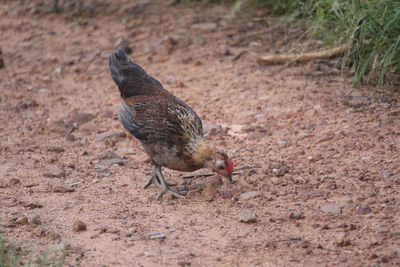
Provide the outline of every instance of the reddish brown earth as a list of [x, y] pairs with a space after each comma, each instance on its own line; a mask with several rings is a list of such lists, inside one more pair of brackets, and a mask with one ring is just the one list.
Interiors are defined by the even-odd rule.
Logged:
[[[293, 47], [302, 31], [277, 25], [261, 18], [264, 12], [231, 20], [226, 16], [230, 10], [220, 6], [200, 4], [190, 8], [161, 1], [86, 1], [78, 11], [66, 3], [62, 14], [50, 13], [51, 1], [4, 1], [0, 7], [0, 45], [6, 67], [0, 69], [0, 152], [0, 232], [29, 254], [23, 259], [34, 259], [44, 252], [52, 254], [66, 247], [66, 266], [359, 266], [400, 265], [400, 156], [400, 109], [396, 93], [380, 94], [371, 87], [352, 88], [350, 81], [340, 76], [334, 61], [322, 61], [298, 65], [258, 66], [253, 54], [287, 51]], [[107, 57], [124, 38], [134, 50], [130, 56], [174, 93], [192, 106], [207, 125], [214, 124], [209, 138], [232, 156], [238, 170], [232, 185], [215, 176], [185, 180], [182, 185], [191, 189], [186, 199], [165, 198], [157, 202], [158, 188], [142, 189], [152, 170], [138, 142], [126, 134], [116, 117], [116, 110], [121, 101], [117, 89], [109, 76]], [[164, 170], [167, 180], [180, 182], [185, 174]], [[251, 223], [240, 222], [243, 210], [249, 213]], [[266, 29], [262, 34], [248, 35]]]

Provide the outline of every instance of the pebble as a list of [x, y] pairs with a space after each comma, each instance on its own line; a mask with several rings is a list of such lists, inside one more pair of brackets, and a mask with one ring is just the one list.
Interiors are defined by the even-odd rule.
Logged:
[[15, 222], [17, 224], [22, 225], [26, 225], [30, 222], [28, 222], [28, 218], [24, 215], [25, 216], [22, 216], [16, 219]]
[[32, 234], [38, 237], [42, 237], [45, 236], [45, 230], [40, 226], [38, 226], [34, 228], [32, 232]]
[[79, 220], [76, 220], [73, 225], [72, 227], [74, 232], [79, 232], [88, 230], [87, 229], [87, 225], [83, 222]]
[[347, 237], [347, 234], [344, 232], [340, 232], [335, 235], [335, 242], [337, 246], [342, 247], [350, 245], [351, 242], [350, 241]]
[[234, 195], [235, 194], [231, 191], [222, 191], [221, 193], [223, 198], [226, 199], [231, 199]]
[[158, 233], [154, 233], [150, 234], [150, 238], [151, 240], [156, 239], [162, 239], [166, 238], [166, 234], [161, 232], [156, 232]]
[[391, 172], [387, 170], [383, 170], [379, 172], [379, 177], [382, 179], [386, 179], [390, 177], [391, 173]]
[[16, 185], [20, 183], [21, 182], [20, 179], [16, 178], [11, 178], [9, 182], [10, 185]]
[[76, 139], [74, 135], [72, 133], [68, 132], [65, 134], [65, 139], [68, 141], [75, 141]]
[[64, 193], [73, 192], [75, 191], [74, 188], [67, 186], [59, 185], [55, 185], [53, 188], [52, 192], [59, 193]]
[[61, 147], [55, 146], [50, 146], [45, 149], [49, 152], [61, 153], [65, 151], [65, 149]]
[[257, 132], [252, 132], [248, 134], [247, 133], [247, 138], [250, 139], [261, 139], [265, 137], [266, 135], [266, 133], [264, 132], [259, 132], [255, 131]]
[[24, 206], [27, 207], [31, 209], [41, 208], [44, 206], [38, 202], [29, 202], [29, 203]]
[[303, 213], [299, 211], [293, 211], [295, 212], [291, 212], [289, 215], [289, 218], [292, 219], [297, 220], [304, 219], [305, 217]]
[[55, 232], [51, 232], [49, 235], [51, 240], [57, 240], [61, 239], [61, 235]]
[[42, 223], [42, 222], [39, 215], [35, 215], [35, 216], [31, 218], [30, 223], [36, 225], [41, 225]]
[[372, 212], [371, 208], [368, 206], [366, 205], [362, 205], [364, 206], [360, 206], [356, 207], [356, 213], [359, 215], [366, 215]]
[[286, 147], [288, 144], [288, 142], [284, 140], [279, 140], [278, 142], [277, 140], [277, 145], [280, 147]]
[[96, 136], [96, 141], [100, 142], [108, 138], [114, 139], [117, 140], [123, 139], [125, 136], [125, 134], [118, 133], [118, 132], [111, 131], [108, 131], [100, 133]]
[[205, 186], [202, 191], [202, 195], [206, 198], [207, 201], [212, 201], [215, 196], [217, 192], [218, 191], [216, 186], [214, 184], [210, 183]]
[[127, 160], [120, 158], [115, 158], [111, 159], [105, 159], [100, 161], [99, 164], [101, 165], [105, 165], [105, 166], [117, 164], [118, 165], [124, 165]]
[[66, 174], [63, 169], [55, 165], [51, 165], [48, 170], [44, 173], [43, 174], [44, 177], [53, 178], [61, 178], [65, 176]]
[[76, 124], [77, 126], [81, 125], [90, 121], [94, 118], [94, 115], [89, 113], [71, 112], [68, 117], [69, 119], [69, 123], [73, 124], [74, 125]]
[[197, 30], [207, 32], [212, 32], [216, 30], [217, 28], [217, 24], [213, 22], [200, 22], [202, 23], [197, 23], [192, 25], [191, 27], [193, 30]]
[[222, 133], [223, 131], [223, 129], [221, 125], [213, 123], [208, 123], [208, 122], [203, 124], [203, 131], [206, 136], [211, 135], [217, 135]]
[[253, 223], [257, 221], [257, 216], [255, 212], [254, 211], [249, 209], [244, 209], [246, 210], [241, 211], [239, 215], [239, 218], [240, 222], [249, 223]]
[[276, 168], [272, 170], [272, 172], [274, 175], [278, 177], [283, 176], [289, 172], [289, 168], [285, 166], [283, 166], [277, 169]]
[[321, 206], [320, 210], [325, 213], [329, 214], [336, 215], [341, 213], [341, 209], [339, 205], [335, 203], [329, 202], [328, 202]]
[[258, 191], [247, 191], [249, 192], [242, 193], [239, 197], [239, 201], [244, 201], [261, 196], [261, 193]]

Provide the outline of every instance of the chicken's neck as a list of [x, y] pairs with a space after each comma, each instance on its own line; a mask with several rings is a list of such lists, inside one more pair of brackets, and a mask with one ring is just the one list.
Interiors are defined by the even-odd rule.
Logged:
[[213, 147], [205, 143], [204, 140], [200, 140], [202, 141], [198, 143], [196, 148], [193, 152], [192, 156], [194, 161], [199, 165], [200, 165], [204, 166], [205, 162], [209, 160], [216, 152], [216, 149]]

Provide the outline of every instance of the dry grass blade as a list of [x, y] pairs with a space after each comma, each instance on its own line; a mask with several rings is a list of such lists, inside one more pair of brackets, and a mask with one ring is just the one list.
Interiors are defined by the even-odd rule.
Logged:
[[296, 54], [286, 54], [272, 55], [268, 55], [261, 57], [257, 58], [257, 63], [261, 65], [271, 65], [289, 62], [303, 62], [307, 61], [323, 59], [335, 57], [340, 55], [344, 53], [348, 49], [347, 45], [344, 45], [336, 47], [320, 51]]

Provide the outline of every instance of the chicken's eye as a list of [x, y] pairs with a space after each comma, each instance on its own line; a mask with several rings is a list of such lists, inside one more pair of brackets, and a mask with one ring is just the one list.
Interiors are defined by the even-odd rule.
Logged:
[[226, 169], [225, 168], [225, 166], [224, 165], [220, 165], [216, 167], [220, 170]]

